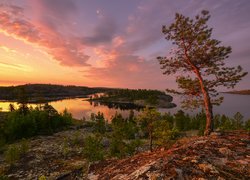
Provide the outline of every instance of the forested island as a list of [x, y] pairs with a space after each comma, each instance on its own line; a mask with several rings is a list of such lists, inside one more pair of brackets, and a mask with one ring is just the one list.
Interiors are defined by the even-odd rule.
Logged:
[[69, 98], [88, 97], [90, 102], [97, 102], [104, 105], [115, 108], [117, 106], [122, 109], [129, 109], [142, 108], [146, 106], [168, 108], [177, 107], [173, 102], [172, 104], [173, 97], [164, 93], [164, 92], [158, 90], [136, 89], [121, 89], [115, 88], [95, 87], [95, 88], [83, 86], [69, 86], [46, 84], [27, 84], [25, 85], [14, 86], [4, 87], [0, 87], [0, 100], [5, 101], [15, 101], [20, 102], [24, 101], [28, 103], [40, 103], [47, 102]]
[[237, 90], [239, 91], [235, 91], [223, 92], [224, 93], [233, 94], [246, 95], [250, 95], [250, 90]]
[[104, 88], [98, 87], [94, 88], [83, 86], [65, 86], [61, 85], [43, 84], [25, 84], [27, 85], [12, 86], [4, 87], [0, 87], [0, 100], [13, 101], [19, 101], [21, 97], [27, 99], [27, 102], [46, 102], [68, 98], [82, 97], [86, 97], [91, 94], [109, 91], [112, 88]]
[[105, 105], [114, 105], [118, 104], [123, 105], [135, 104], [139, 107], [143, 107], [148, 106], [162, 108], [172, 108], [177, 106], [173, 102], [172, 104], [173, 97], [169, 95], [165, 94], [166, 93], [158, 90], [152, 90], [140, 89], [136, 90], [126, 89], [115, 89], [117, 90], [107, 91], [107, 92], [103, 94], [98, 96], [98, 95], [91, 96], [89, 100], [90, 101], [98, 102]]

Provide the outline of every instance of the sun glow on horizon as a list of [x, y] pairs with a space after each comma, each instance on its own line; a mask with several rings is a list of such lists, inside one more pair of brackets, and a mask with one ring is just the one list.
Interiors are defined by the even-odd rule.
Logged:
[[[172, 43], [166, 41], [161, 31], [162, 26], [173, 21], [175, 12], [180, 12], [192, 17], [196, 14], [192, 9], [208, 8], [212, 15], [211, 24], [215, 29], [215, 37], [233, 47], [233, 54], [229, 57], [228, 66], [235, 65], [234, 59], [237, 59], [237, 64], [242, 65], [244, 70], [250, 72], [249, 60], [249, 37], [247, 36], [250, 26], [248, 18], [245, 14], [249, 13], [250, 4], [246, 1], [229, 3], [212, 0], [214, 3], [187, 2], [183, 1], [173, 2], [162, 0], [157, 3], [150, 1], [121, 1], [113, 3], [103, 2], [94, 0], [90, 2], [84, 1], [69, 1], [65, 0], [55, 1], [43, 0], [39, 1], [23, 0], [13, 0], [0, 2], [0, 86], [7, 85], [17, 85], [31, 83], [74, 85], [97, 87], [141, 88], [160, 89], [171, 87], [176, 88], [174, 76], [164, 76], [156, 57], [166, 55]], [[246, 77], [239, 84], [239, 89], [249, 89], [250, 84]], [[223, 14], [214, 7], [224, 7], [225, 11]]]

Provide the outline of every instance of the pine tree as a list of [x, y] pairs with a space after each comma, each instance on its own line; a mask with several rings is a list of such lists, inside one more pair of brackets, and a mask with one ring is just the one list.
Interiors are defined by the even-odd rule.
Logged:
[[177, 74], [176, 79], [178, 86], [183, 91], [167, 90], [169, 92], [176, 93], [184, 95], [185, 99], [183, 102], [183, 107], [190, 108], [196, 108], [202, 105], [205, 109], [206, 115], [206, 127], [203, 135], [209, 135], [213, 130], [213, 114], [212, 107], [214, 104], [219, 105], [222, 101], [224, 97], [218, 97], [217, 86], [224, 86], [228, 88], [233, 88], [247, 73], [242, 71], [241, 66], [235, 67], [230, 67], [226, 66], [224, 60], [227, 59], [232, 51], [231, 47], [222, 46], [220, 41], [211, 38], [212, 32], [212, 28], [207, 27], [207, 21], [209, 20], [210, 16], [208, 11], [203, 10], [200, 15], [197, 15], [194, 20], [177, 13], [175, 17], [175, 22], [168, 26], [163, 26], [162, 31], [166, 39], [170, 41], [175, 45], [175, 49], [172, 49], [169, 57], [157, 57], [163, 70], [163, 74], [169, 75], [172, 74]]

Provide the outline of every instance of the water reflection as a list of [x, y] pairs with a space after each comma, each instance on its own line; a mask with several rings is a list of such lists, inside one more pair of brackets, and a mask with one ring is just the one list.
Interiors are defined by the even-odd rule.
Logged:
[[121, 103], [107, 102], [103, 102], [89, 101], [89, 103], [95, 107], [98, 106], [107, 106], [108, 108], [120, 110], [134, 110], [139, 111], [145, 107], [143, 106], [137, 105], [133, 103]]
[[[134, 105], [129, 103], [120, 105], [112, 103], [107, 104], [103, 103], [92, 102], [86, 101], [86, 98], [79, 98], [75, 99], [67, 99], [59, 101], [52, 102], [48, 103], [53, 106], [57, 111], [62, 112], [66, 107], [72, 114], [74, 118], [81, 119], [84, 117], [87, 119], [90, 119], [91, 113], [103, 112], [105, 117], [109, 119], [116, 113], [121, 113], [125, 117], [129, 116], [130, 109], [134, 109], [135, 115], [139, 113], [141, 107], [134, 107]], [[214, 107], [214, 113], [225, 114], [231, 117], [237, 112], [240, 112], [244, 117], [244, 119], [250, 119], [250, 96], [244, 95], [238, 95], [222, 94], [225, 98], [221, 106]], [[165, 112], [169, 112], [173, 113], [177, 112], [180, 108], [180, 103], [179, 105], [180, 99], [175, 96], [173, 101], [177, 104], [177, 108], [165, 109], [159, 109], [159, 111], [163, 113]], [[12, 103], [16, 108], [19, 105], [15, 102], [0, 102], [0, 111], [9, 111], [9, 104]], [[38, 104], [29, 104], [29, 106], [36, 107]], [[190, 111], [185, 111], [191, 114], [195, 114], [197, 111], [192, 112]]]
[[[95, 102], [90, 102], [85, 98], [80, 98], [76, 99], [69, 99], [48, 103], [50, 104], [56, 109], [60, 112], [64, 110], [66, 108], [72, 113], [74, 117], [80, 119], [84, 117], [87, 119], [90, 119], [91, 113], [95, 113], [102, 112], [104, 113], [105, 118], [109, 119], [117, 113], [121, 113], [123, 116], [128, 117], [130, 110], [133, 107], [128, 105], [121, 105], [121, 106], [113, 104], [112, 103], [108, 105], [106, 104]], [[139, 109], [134, 109], [136, 115], [137, 113], [138, 115]]]

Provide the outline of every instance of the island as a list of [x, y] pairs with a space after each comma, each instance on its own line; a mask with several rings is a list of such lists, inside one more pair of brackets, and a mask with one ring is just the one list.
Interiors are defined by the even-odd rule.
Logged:
[[173, 97], [169, 95], [162, 91], [157, 90], [137, 89], [115, 89], [117, 90], [108, 91], [105, 93], [99, 95], [97, 94], [94, 95], [89, 97], [88, 101], [96, 103], [97, 102], [103, 105], [114, 106], [120, 106], [125, 109], [128, 107], [133, 105], [139, 107], [137, 108], [142, 108], [147, 106], [151, 107], [162, 108], [171, 108], [176, 107], [176, 104], [172, 103], [173, 99]]
[[12, 86], [4, 87], [0, 87], [0, 100], [3, 101], [19, 102], [32, 103], [42, 103], [60, 100], [71, 98], [88, 98], [87, 100], [91, 103], [97, 103], [113, 108], [126, 110], [129, 109], [141, 109], [147, 106], [151, 107], [164, 108], [171, 108], [176, 107], [176, 104], [172, 103], [173, 97], [169, 95], [164, 92], [158, 90], [136, 89], [125, 89], [115, 88], [97, 87], [75, 86], [68, 86], [48, 84], [26, 84], [24, 85]]
[[232, 94], [245, 95], [250, 95], [250, 89], [248, 90], [237, 90], [226, 92], [222, 92], [225, 93]]
[[17, 102], [25, 100], [26, 102], [31, 103], [40, 103], [53, 101], [60, 100], [68, 98], [75, 98], [86, 97], [91, 94], [100, 93], [102, 93], [111, 90], [111, 88], [96, 87], [94, 88], [83, 86], [68, 86], [49, 84], [24, 84], [26, 85], [11, 86], [3, 87], [5, 86], [0, 87], [0, 100], [3, 101], [13, 101]]

